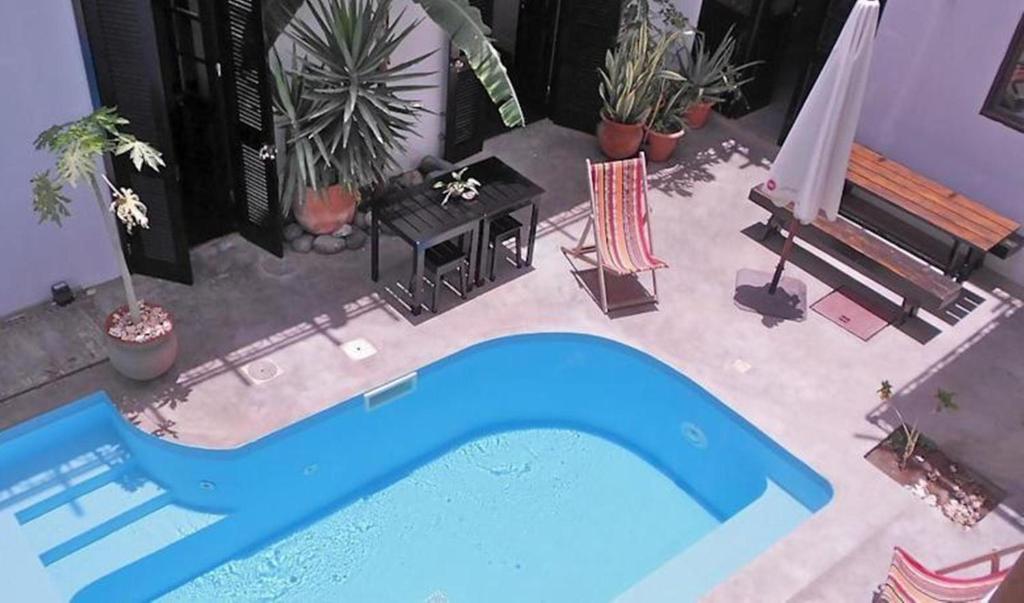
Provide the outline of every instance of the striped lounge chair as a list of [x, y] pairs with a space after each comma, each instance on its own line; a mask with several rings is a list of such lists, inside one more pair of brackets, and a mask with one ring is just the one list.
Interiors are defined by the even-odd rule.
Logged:
[[[647, 199], [647, 181], [645, 157], [642, 152], [638, 158], [601, 163], [587, 162], [591, 201], [591, 214], [577, 245], [562, 251], [572, 258], [576, 258], [597, 267], [600, 298], [596, 300], [606, 314], [611, 310], [639, 304], [658, 303], [656, 271], [668, 265], [653, 254]], [[630, 275], [650, 271], [652, 280], [652, 291], [640, 297], [609, 303], [605, 275], [606, 270], [618, 276]], [[587, 244], [592, 231], [595, 242]]]
[[[999, 562], [1001, 557], [1024, 549], [1024, 544], [976, 558], [950, 567], [935, 571], [929, 570], [900, 547], [896, 547], [886, 581], [880, 587], [876, 601], [887, 603], [970, 603], [984, 601], [1008, 575], [1010, 569], [1000, 569]], [[984, 576], [968, 578], [953, 577], [948, 574], [981, 564], [990, 563], [989, 572]]]

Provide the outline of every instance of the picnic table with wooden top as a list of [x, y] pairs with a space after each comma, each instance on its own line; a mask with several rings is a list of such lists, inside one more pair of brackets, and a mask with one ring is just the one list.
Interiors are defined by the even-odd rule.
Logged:
[[[979, 265], [986, 254], [1013, 240], [1020, 224], [949, 188], [925, 177], [902, 165], [862, 145], [854, 143], [847, 175], [847, 188], [861, 189], [886, 202], [900, 211], [915, 217], [952, 238], [953, 243], [946, 258], [936, 261], [946, 274], [962, 281]], [[840, 213], [871, 228], [872, 224], [866, 224], [841, 206]], [[878, 232], [884, 236], [892, 233]]]
[[482, 284], [490, 224], [495, 219], [527, 206], [531, 207], [526, 263], [531, 266], [538, 219], [537, 198], [544, 192], [542, 188], [497, 158], [491, 157], [467, 166], [463, 179], [474, 178], [480, 182], [477, 199], [469, 201], [453, 196], [443, 207], [444, 191], [433, 187], [435, 182], [448, 182], [452, 178], [447, 173], [409, 188], [399, 189], [383, 196], [373, 202], [371, 217], [371, 277], [376, 282], [379, 277], [379, 234], [382, 223], [414, 248], [414, 261], [411, 297], [413, 314], [419, 314], [421, 309], [422, 285], [426, 250], [439, 243], [470, 234], [470, 273], [478, 284]]

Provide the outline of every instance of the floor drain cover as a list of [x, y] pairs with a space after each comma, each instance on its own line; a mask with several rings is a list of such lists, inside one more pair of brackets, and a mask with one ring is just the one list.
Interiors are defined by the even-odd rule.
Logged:
[[250, 379], [257, 384], [269, 381], [277, 377], [281, 372], [279, 366], [271, 360], [265, 359], [261, 359], [253, 362], [246, 366], [244, 370]]
[[349, 341], [343, 344], [342, 349], [349, 358], [353, 360], [363, 360], [376, 354], [377, 350], [374, 345], [365, 339], [361, 338], [357, 338]]

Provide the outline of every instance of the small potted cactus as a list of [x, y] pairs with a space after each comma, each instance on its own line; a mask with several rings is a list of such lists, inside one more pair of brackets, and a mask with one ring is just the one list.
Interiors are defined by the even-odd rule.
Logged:
[[[113, 367], [127, 377], [139, 380], [154, 379], [169, 370], [177, 356], [178, 346], [173, 320], [169, 312], [161, 306], [138, 299], [120, 243], [115, 220], [123, 225], [129, 235], [137, 228], [148, 228], [147, 209], [133, 189], [117, 186], [95, 168], [106, 153], [118, 156], [127, 154], [137, 170], [147, 168], [157, 171], [164, 165], [161, 154], [152, 146], [121, 130], [129, 123], [112, 108], [103, 107], [75, 121], [51, 127], [39, 135], [35, 142], [35, 149], [49, 151], [56, 158], [56, 173], [42, 172], [32, 178], [33, 208], [42, 222], [49, 221], [61, 226], [63, 218], [70, 216], [69, 199], [62, 190], [65, 185], [76, 186], [84, 182], [89, 185], [100, 210], [119, 269], [127, 303], [108, 314], [104, 324], [108, 354]], [[110, 202], [103, 191], [104, 187], [109, 191]]]

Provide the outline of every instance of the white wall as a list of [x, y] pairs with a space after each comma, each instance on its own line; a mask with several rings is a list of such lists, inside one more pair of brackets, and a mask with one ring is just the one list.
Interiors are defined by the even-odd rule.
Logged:
[[70, 190], [72, 217], [66, 220], [62, 229], [52, 224], [39, 224], [31, 208], [31, 176], [52, 165], [49, 155], [33, 150], [32, 144], [37, 134], [51, 125], [71, 120], [92, 110], [71, 2], [67, 0], [4, 1], [0, 2], [0, 81], [4, 82], [0, 100], [0, 272], [0, 317], [50, 297], [50, 284], [62, 279], [76, 286], [87, 286], [115, 277], [117, 272], [115, 260], [105, 236], [98, 208], [86, 189]]
[[[858, 140], [876, 150], [1024, 224], [1024, 134], [978, 114], [1024, 10], [1024, 0], [891, 0], [885, 9], [876, 42], [868, 90], [858, 130]], [[1024, 252], [1004, 262], [990, 255], [985, 264], [1019, 282], [1024, 282]]]

